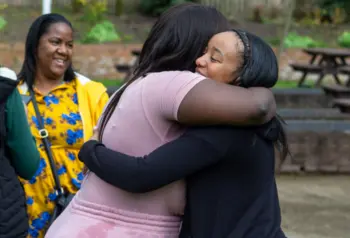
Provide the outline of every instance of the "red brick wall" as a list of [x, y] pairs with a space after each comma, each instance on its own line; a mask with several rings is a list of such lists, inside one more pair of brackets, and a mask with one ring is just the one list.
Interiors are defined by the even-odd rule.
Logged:
[[[115, 68], [115, 64], [119, 63], [132, 62], [133, 59], [130, 54], [130, 50], [140, 48], [142, 44], [113, 44], [91, 45], [82, 45], [76, 44], [74, 53], [73, 62], [75, 68], [81, 73], [91, 78], [99, 78], [112, 79], [124, 77], [118, 73]], [[14, 44], [0, 44], [0, 63], [15, 70], [17, 72], [19, 71], [24, 57], [24, 43], [16, 43]], [[308, 61], [309, 57], [298, 49], [289, 49], [283, 53], [279, 68], [282, 70], [287, 66], [289, 61], [293, 60], [300, 61]]]
[[[289, 156], [284, 162], [281, 167], [277, 166], [277, 170], [281, 172], [294, 172], [319, 173], [317, 172], [326, 173], [343, 173], [350, 174], [350, 159], [349, 154], [350, 144], [350, 135], [345, 132], [339, 132], [335, 131], [331, 132], [320, 132], [304, 131], [302, 132], [288, 132], [288, 140], [292, 157]], [[280, 165], [279, 153], [276, 154], [277, 165]]]

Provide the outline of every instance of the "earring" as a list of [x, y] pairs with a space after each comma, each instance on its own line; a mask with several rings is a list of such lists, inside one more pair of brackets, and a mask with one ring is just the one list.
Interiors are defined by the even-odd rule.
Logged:
[[239, 86], [240, 86], [241, 82], [241, 77], [240, 76], [238, 77], [235, 79], [234, 78], [233, 84]]

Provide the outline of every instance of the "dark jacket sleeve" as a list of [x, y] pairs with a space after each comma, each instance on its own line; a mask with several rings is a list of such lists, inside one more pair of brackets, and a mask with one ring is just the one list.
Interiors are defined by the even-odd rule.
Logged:
[[10, 156], [11, 161], [15, 169], [19, 176], [25, 179], [30, 179], [35, 173], [39, 166], [40, 156], [38, 151], [33, 137], [30, 130], [25, 112], [23, 103], [19, 93], [16, 89], [7, 99], [6, 108], [7, 139], [7, 147], [9, 148]]
[[202, 128], [200, 131], [205, 131], [198, 133], [186, 133], [178, 139], [168, 143], [160, 147], [146, 156], [142, 157], [137, 157], [131, 156], [108, 149], [102, 144], [97, 141], [92, 140], [85, 143], [81, 149], [79, 155], [79, 159], [85, 163], [88, 168], [103, 180], [115, 186], [130, 192], [141, 193], [151, 191], [178, 180], [185, 178], [185, 177], [216, 163], [225, 156], [229, 146], [225, 143], [218, 146], [205, 139], [200, 135], [207, 130]]

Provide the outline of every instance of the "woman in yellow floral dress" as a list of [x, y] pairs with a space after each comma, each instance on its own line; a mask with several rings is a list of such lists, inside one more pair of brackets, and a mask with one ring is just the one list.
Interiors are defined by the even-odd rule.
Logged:
[[[91, 137], [94, 128], [108, 99], [106, 89], [102, 84], [94, 82], [83, 76], [74, 72], [71, 63], [73, 48], [73, 30], [70, 22], [59, 14], [48, 14], [38, 17], [30, 28], [27, 36], [25, 48], [25, 59], [19, 75], [21, 82], [18, 87], [21, 94], [30, 95], [29, 91], [33, 90], [45, 128], [48, 132], [50, 144], [61, 185], [65, 191], [74, 194], [79, 190], [83, 178], [83, 164], [78, 160], [77, 155], [82, 144]], [[43, 237], [54, 208], [56, 199], [55, 184], [46, 152], [39, 134], [39, 125], [32, 102], [28, 103], [28, 119], [32, 133], [36, 139], [36, 143], [41, 157], [40, 166], [33, 178], [28, 181], [22, 180], [27, 200], [27, 208], [30, 225], [27, 238]]]

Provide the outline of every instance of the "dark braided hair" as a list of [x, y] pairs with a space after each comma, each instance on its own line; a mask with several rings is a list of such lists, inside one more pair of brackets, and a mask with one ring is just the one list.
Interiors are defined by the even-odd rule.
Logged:
[[[270, 88], [274, 86], [278, 79], [278, 62], [275, 54], [271, 47], [259, 37], [251, 33], [240, 30], [233, 29], [232, 31], [235, 32], [244, 45], [244, 50], [242, 53], [243, 62], [239, 68], [239, 85], [246, 88], [251, 87], [263, 87]], [[286, 124], [282, 117], [277, 114], [268, 124], [269, 129], [267, 130], [274, 129], [278, 132], [277, 139], [275, 142], [276, 147], [280, 153], [281, 161], [284, 161], [290, 153], [286, 132], [284, 126]]]

